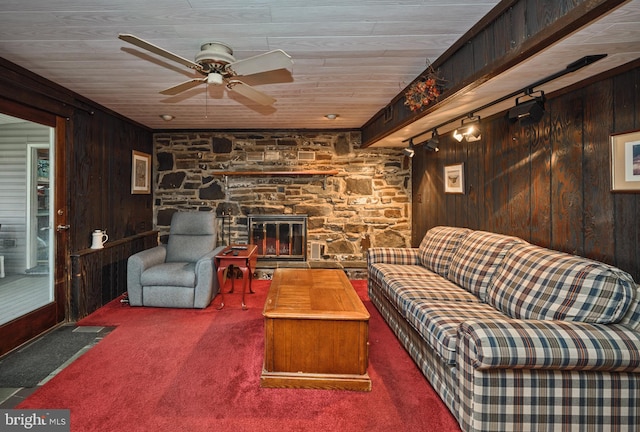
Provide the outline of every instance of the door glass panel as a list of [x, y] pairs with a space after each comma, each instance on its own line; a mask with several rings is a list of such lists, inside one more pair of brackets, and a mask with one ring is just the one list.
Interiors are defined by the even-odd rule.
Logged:
[[53, 194], [53, 145], [54, 129], [49, 127], [0, 114], [0, 325], [8, 322], [54, 301], [53, 290], [53, 265], [54, 239], [51, 227]]

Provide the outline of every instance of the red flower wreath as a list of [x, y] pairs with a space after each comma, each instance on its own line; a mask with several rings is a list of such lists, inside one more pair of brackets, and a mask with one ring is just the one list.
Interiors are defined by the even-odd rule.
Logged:
[[438, 80], [433, 71], [429, 71], [427, 75], [411, 84], [405, 93], [405, 100], [404, 104], [409, 107], [412, 111], [416, 111], [428, 105], [439, 97], [441, 93], [438, 84]]

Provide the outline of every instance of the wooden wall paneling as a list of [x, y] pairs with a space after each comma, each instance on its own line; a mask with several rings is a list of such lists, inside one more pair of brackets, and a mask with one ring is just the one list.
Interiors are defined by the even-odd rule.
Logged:
[[584, 250], [583, 241], [583, 216], [582, 212], [583, 204], [582, 164], [583, 160], [582, 142], [583, 112], [583, 100], [582, 95], [574, 93], [553, 101], [551, 110], [553, 145], [553, 169], [551, 178], [552, 204], [552, 248], [571, 253], [582, 255]]
[[108, 174], [109, 190], [109, 199], [110, 203], [107, 210], [108, 232], [114, 238], [123, 238], [133, 233], [127, 233], [128, 217], [129, 212], [128, 203], [131, 196], [130, 189], [131, 167], [131, 151], [134, 144], [132, 134], [125, 125], [119, 124], [112, 128], [118, 132], [110, 134], [105, 144], [107, 151], [108, 162], [110, 169]]
[[584, 96], [586, 101], [597, 101], [597, 103], [585, 103], [584, 108], [583, 182], [584, 186], [584, 252], [587, 257], [613, 264], [615, 252], [614, 236], [601, 236], [602, 232], [614, 232], [614, 219], [613, 196], [610, 192], [611, 183], [610, 178], [610, 128], [603, 125], [613, 125], [613, 87], [612, 80], [607, 80], [584, 89]]
[[513, 49], [518, 50], [525, 42], [529, 35], [527, 33], [527, 24], [525, 20], [526, 14], [526, 3], [521, 1], [514, 3], [509, 12], [510, 16], [510, 24], [511, 28], [510, 39]]
[[73, 145], [71, 149], [70, 160], [70, 172], [71, 178], [69, 184], [70, 192], [69, 196], [70, 202], [70, 232], [71, 250], [77, 250], [86, 248], [90, 246], [90, 233], [86, 232], [87, 224], [96, 220], [96, 209], [101, 209], [103, 196], [101, 190], [95, 186], [97, 174], [101, 169], [100, 147], [92, 139], [92, 120], [90, 114], [83, 112], [78, 112], [74, 117]]
[[[640, 225], [639, 221], [640, 207], [639, 201], [640, 193], [613, 193], [615, 214], [615, 224], [613, 233], [615, 244], [615, 265], [625, 269], [635, 269], [635, 276], [632, 272], [636, 282], [640, 282], [640, 265], [638, 255], [638, 246], [640, 238]], [[637, 93], [640, 86], [639, 73], [637, 69], [614, 78], [613, 85], [613, 99], [614, 124], [613, 133], [619, 133], [639, 129], [640, 106]]]
[[494, 191], [493, 187], [495, 170], [494, 165], [494, 151], [495, 143], [492, 143], [489, 135], [489, 131], [486, 127], [484, 131], [485, 140], [482, 144], [484, 151], [482, 155], [482, 167], [484, 174], [484, 183], [478, 186], [483, 189], [484, 201], [483, 200], [482, 216], [483, 224], [480, 228], [487, 231], [495, 230], [493, 221], [494, 207]]
[[440, 147], [440, 152], [427, 154], [424, 163], [425, 168], [423, 173], [414, 172], [413, 177], [420, 181], [420, 186], [423, 191], [424, 201], [416, 207], [419, 213], [414, 213], [414, 218], [418, 217], [422, 223], [418, 226], [415, 226], [412, 230], [413, 245], [418, 246], [427, 230], [438, 225], [446, 225], [447, 211], [444, 204], [445, 200], [443, 189], [444, 154], [447, 152], [447, 146], [444, 142], [443, 137], [440, 137], [441, 142]]
[[527, 131], [532, 132], [529, 137], [531, 156], [530, 162], [531, 176], [530, 197], [531, 205], [531, 223], [530, 236], [527, 240], [535, 244], [547, 247], [551, 244], [551, 135], [551, 117], [547, 110], [540, 121]]
[[419, 238], [423, 237], [427, 230], [440, 224], [445, 224], [446, 213], [446, 209], [444, 205], [443, 183], [444, 155], [446, 151], [442, 151], [442, 143], [441, 145], [441, 151], [434, 155], [427, 158], [426, 163], [427, 170], [422, 180], [425, 182], [425, 192], [427, 199], [423, 206], [423, 211], [427, 218], [424, 232], [417, 233]]
[[465, 179], [466, 199], [468, 208], [467, 213], [467, 227], [474, 229], [481, 229], [483, 226], [482, 214], [484, 213], [482, 204], [484, 195], [484, 189], [482, 186], [484, 183], [483, 173], [484, 171], [482, 163], [485, 146], [484, 140], [479, 142], [471, 143], [467, 146], [467, 151], [465, 165]]
[[510, 170], [508, 175], [509, 191], [509, 207], [510, 221], [509, 226], [512, 234], [523, 239], [531, 238], [531, 165], [530, 160], [531, 154], [530, 149], [529, 130], [534, 129], [533, 125], [522, 126], [519, 122], [511, 123], [503, 117], [498, 123], [506, 124], [503, 131], [507, 132], [503, 138], [506, 146], [511, 148], [504, 154], [509, 155]]
[[86, 249], [73, 253], [71, 257], [72, 267], [72, 295], [71, 320], [81, 319], [126, 291], [126, 269], [128, 257], [137, 252], [157, 246], [158, 231], [150, 231], [105, 244], [104, 249]]
[[512, 47], [512, 15], [510, 10], [507, 10], [494, 21], [490, 27], [493, 38], [491, 46], [492, 47], [491, 64], [497, 59], [499, 59], [511, 51]]
[[444, 175], [444, 167], [450, 165], [459, 163], [458, 154], [458, 148], [460, 144], [457, 141], [453, 140], [452, 145], [448, 146], [447, 151], [444, 156], [444, 165], [441, 169], [442, 173], [442, 183], [443, 203], [444, 215], [443, 224], [447, 225], [456, 226], [456, 206], [455, 195], [453, 194], [444, 193], [444, 183], [446, 183], [446, 179]]
[[455, 206], [455, 226], [467, 227], [469, 224], [469, 214], [471, 210], [469, 205], [468, 194], [468, 182], [467, 178], [468, 174], [468, 150], [470, 146], [478, 144], [478, 142], [470, 143], [464, 141], [457, 146], [457, 150], [456, 163], [464, 163], [463, 167], [464, 185], [463, 194], [457, 194], [453, 195]]
[[473, 47], [474, 47], [473, 54], [473, 70], [477, 71], [481, 70], [489, 65], [493, 59], [492, 54], [494, 41], [492, 28], [490, 27], [482, 30], [474, 40]]
[[450, 63], [452, 68], [448, 69], [451, 75], [450, 78], [444, 77], [450, 84], [455, 83], [459, 83], [466, 78], [470, 76], [474, 66], [471, 61], [474, 57], [475, 47], [471, 44], [467, 44], [459, 49], [452, 57]]
[[447, 194], [444, 193], [444, 184], [445, 180], [444, 175], [444, 167], [446, 163], [448, 153], [455, 142], [449, 137], [448, 145], [446, 147], [447, 150], [443, 153], [441, 150], [434, 162], [432, 176], [435, 180], [432, 192], [434, 198], [433, 201], [437, 206], [434, 216], [434, 224], [430, 224], [430, 227], [438, 225], [446, 225], [448, 221], [448, 209], [446, 205], [447, 199]]
[[508, 174], [510, 167], [508, 158], [509, 146], [511, 144], [506, 142], [505, 135], [500, 129], [491, 125], [485, 125], [483, 132], [483, 138], [482, 142], [490, 149], [488, 157], [488, 166], [490, 171], [490, 175], [487, 186], [490, 190], [491, 196], [488, 204], [489, 208], [489, 231], [500, 233], [505, 233], [509, 226], [510, 219], [508, 206], [509, 190], [509, 178]]
[[553, 15], [553, 10], [558, 2], [558, 0], [526, 0], [526, 18], [525, 18], [527, 29], [527, 35], [530, 36], [536, 34], [541, 29], [548, 25], [552, 19], [557, 18], [557, 15]]
[[425, 178], [427, 174], [427, 159], [430, 155], [420, 146], [416, 151], [415, 155], [412, 161], [412, 201], [411, 205], [412, 223], [412, 227], [411, 246], [418, 245], [421, 239], [419, 232], [426, 232], [427, 216], [423, 210], [428, 208], [425, 204], [427, 200], [427, 182]]
[[81, 255], [73, 254], [71, 258], [72, 266], [71, 289], [71, 320], [79, 319], [101, 306], [102, 292], [102, 265], [101, 255], [98, 251], [94, 253]]

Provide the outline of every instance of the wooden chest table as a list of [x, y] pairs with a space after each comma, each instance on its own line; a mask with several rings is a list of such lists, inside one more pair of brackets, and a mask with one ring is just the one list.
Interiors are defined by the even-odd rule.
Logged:
[[367, 373], [368, 361], [368, 326], [369, 314], [343, 271], [323, 269], [277, 269], [274, 274], [263, 312], [265, 320], [265, 350], [261, 387], [285, 387], [371, 391], [371, 382]]

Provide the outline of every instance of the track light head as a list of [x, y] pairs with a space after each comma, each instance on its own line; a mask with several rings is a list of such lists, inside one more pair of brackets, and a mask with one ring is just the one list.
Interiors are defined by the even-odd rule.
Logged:
[[403, 154], [408, 157], [411, 158], [413, 158], [415, 154], [413, 139], [410, 139], [409, 142], [409, 147], [404, 149], [403, 150]]
[[544, 96], [544, 92], [540, 91], [540, 96], [533, 97], [529, 94], [526, 95], [533, 98], [525, 101], [520, 101], [520, 98], [516, 98], [516, 105], [508, 111], [508, 119], [512, 122], [519, 121], [522, 126], [537, 123], [542, 117], [545, 111], [544, 106], [545, 99]]
[[425, 148], [430, 151], [438, 152], [439, 150], [439, 137], [438, 133], [436, 129], [434, 129], [432, 133], [432, 137], [425, 143]]
[[479, 125], [480, 121], [480, 117], [469, 114], [466, 123], [464, 118], [461, 122], [461, 126], [454, 131], [453, 136], [460, 143], [464, 138], [468, 142], [472, 142], [477, 141], [481, 139], [481, 131]]
[[411, 148], [407, 148], [403, 149], [403, 154], [408, 157], [412, 159], [415, 154], [415, 150]]

